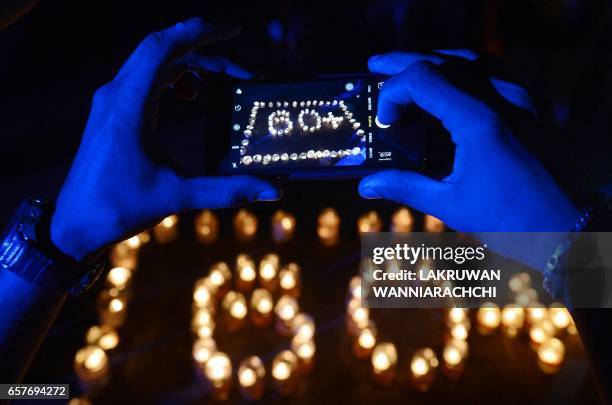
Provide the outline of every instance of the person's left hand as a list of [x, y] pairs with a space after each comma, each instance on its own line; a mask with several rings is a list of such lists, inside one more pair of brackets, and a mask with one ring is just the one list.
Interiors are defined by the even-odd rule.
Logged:
[[124, 64], [114, 79], [96, 92], [90, 115], [80, 148], [66, 181], [59, 195], [50, 228], [52, 242], [64, 253], [80, 261], [112, 243], [152, 225], [167, 215], [190, 209], [230, 207], [244, 202], [278, 200], [281, 196], [281, 191], [268, 182], [251, 176], [206, 177], [187, 178], [160, 164], [150, 154], [151, 149], [159, 152], [155, 131], [160, 94], [187, 69], [204, 69], [215, 72], [223, 72], [236, 77], [249, 78], [249, 73], [223, 58], [202, 56], [193, 52], [198, 47], [234, 36], [239, 29], [219, 29], [194, 18], [148, 36]]

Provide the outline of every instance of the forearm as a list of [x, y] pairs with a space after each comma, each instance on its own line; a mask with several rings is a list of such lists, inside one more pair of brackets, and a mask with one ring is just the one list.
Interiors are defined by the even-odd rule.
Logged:
[[67, 293], [57, 290], [45, 289], [27, 282], [11, 272], [0, 268], [0, 383], [11, 383], [20, 381], [28, 367], [38, 348], [56, 317], [66, 297]]

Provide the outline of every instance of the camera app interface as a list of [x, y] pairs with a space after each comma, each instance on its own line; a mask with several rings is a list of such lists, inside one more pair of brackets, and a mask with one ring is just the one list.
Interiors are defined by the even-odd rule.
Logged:
[[377, 92], [383, 83], [370, 76], [283, 84], [241, 84], [233, 88], [233, 96], [231, 170], [254, 171], [280, 171], [296, 167], [309, 168], [339, 166], [356, 166], [367, 165], [372, 161], [391, 161], [394, 157], [392, 151], [377, 151], [375, 145], [377, 122], [375, 118]]

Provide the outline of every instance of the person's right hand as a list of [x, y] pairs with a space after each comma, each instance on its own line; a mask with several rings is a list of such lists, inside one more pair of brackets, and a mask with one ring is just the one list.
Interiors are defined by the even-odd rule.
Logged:
[[167, 215], [190, 209], [227, 207], [246, 202], [276, 200], [281, 197], [281, 191], [267, 181], [251, 176], [201, 177], [193, 178], [183, 177], [168, 166], [160, 163], [163, 152], [156, 137], [157, 112], [162, 91], [189, 69], [204, 69], [246, 79], [250, 74], [224, 58], [204, 56], [193, 52], [201, 46], [234, 36], [239, 30], [214, 27], [198, 18], [194, 18], [147, 36], [125, 63], [114, 79], [96, 92], [84, 136], [78, 153], [58, 198], [50, 229], [52, 242], [64, 253], [80, 261], [112, 243], [152, 225]]
[[[404, 106], [413, 104], [438, 118], [449, 132], [456, 147], [452, 173], [440, 181], [412, 171], [386, 170], [366, 177], [359, 183], [359, 193], [365, 198], [383, 198], [406, 204], [437, 217], [456, 230], [474, 232], [519, 231], [569, 231], [579, 218], [579, 212], [570, 199], [540, 162], [517, 139], [495, 109], [450, 83], [435, 64], [442, 59], [438, 56], [426, 56], [402, 53], [375, 56], [368, 61], [371, 72], [392, 75], [383, 85], [378, 102], [378, 119], [385, 124], [393, 124], [400, 116]], [[517, 106], [516, 97], [504, 97]], [[499, 83], [494, 86], [501, 94]]]

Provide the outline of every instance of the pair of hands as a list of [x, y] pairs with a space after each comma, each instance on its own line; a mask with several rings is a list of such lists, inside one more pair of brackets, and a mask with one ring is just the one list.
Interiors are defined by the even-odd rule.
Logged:
[[[58, 198], [51, 224], [51, 238], [57, 247], [77, 260], [83, 260], [112, 243], [152, 225], [164, 216], [189, 209], [230, 207], [245, 202], [278, 200], [283, 193], [272, 184], [254, 176], [209, 177], [186, 178], [153, 162], [145, 151], [145, 144], [155, 142], [156, 117], [161, 92], [189, 69], [204, 69], [249, 79], [249, 74], [224, 58], [200, 56], [193, 52], [201, 46], [231, 37], [237, 33], [237, 29], [213, 27], [196, 18], [149, 35], [129, 58], [112, 81], [97, 91], [79, 151]], [[516, 139], [492, 108], [455, 87], [434, 66], [443, 62], [442, 55], [424, 55], [396, 53], [370, 58], [370, 70], [392, 76], [383, 86], [379, 99], [378, 115], [381, 122], [391, 123], [399, 117], [403, 106], [414, 104], [438, 118], [449, 131], [456, 146], [454, 167], [451, 175], [440, 181], [409, 171], [385, 171], [363, 178], [358, 188], [362, 197], [390, 199], [434, 215], [457, 230], [490, 231], [568, 230], [579, 215], [570, 200], [541, 165]], [[527, 106], [519, 89], [500, 82], [493, 82], [500, 94], [516, 105]]]

